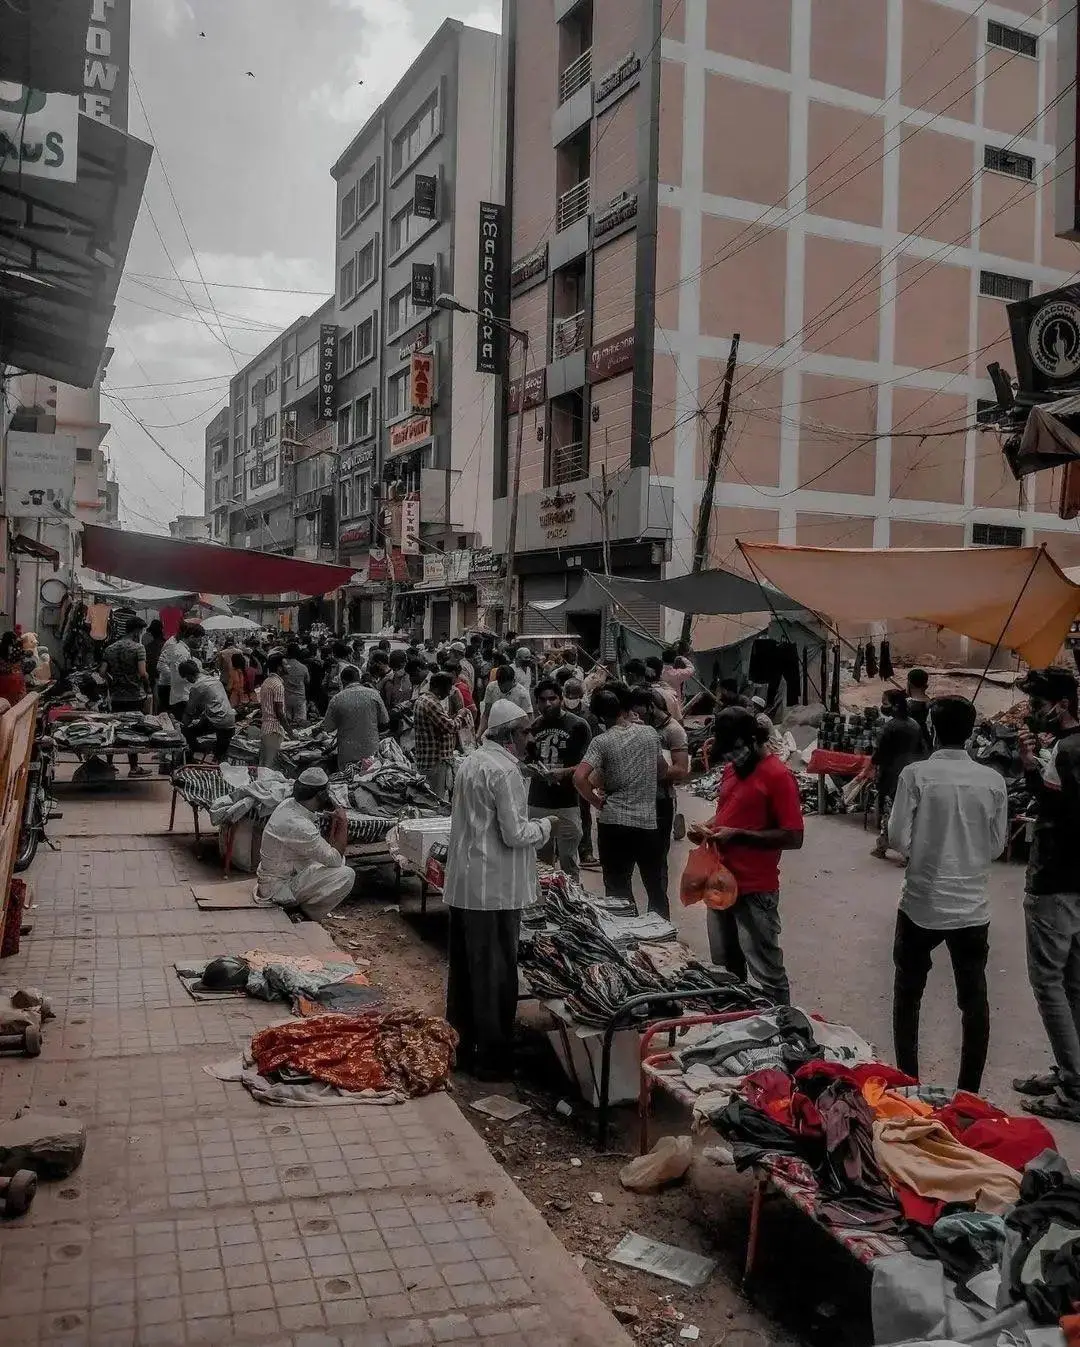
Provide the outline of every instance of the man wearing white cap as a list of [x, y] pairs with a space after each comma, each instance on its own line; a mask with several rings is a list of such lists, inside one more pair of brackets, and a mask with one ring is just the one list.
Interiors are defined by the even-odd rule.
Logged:
[[475, 696], [476, 690], [476, 673], [474, 665], [467, 657], [467, 650], [464, 642], [458, 640], [451, 643], [449, 649], [451, 657], [457, 660], [461, 666], [461, 673], [469, 689]]
[[447, 1002], [447, 1019], [459, 1034], [458, 1064], [480, 1079], [506, 1079], [512, 1072], [512, 1038], [518, 992], [517, 957], [521, 910], [535, 901], [537, 880], [535, 850], [550, 841], [552, 818], [529, 819], [527, 787], [519, 767], [527, 748], [531, 717], [511, 701], [501, 699], [491, 709], [486, 733], [479, 749], [467, 756], [458, 772], [454, 789], [444, 901], [450, 911]]
[[[257, 898], [288, 908], [298, 907], [309, 918], [316, 920], [329, 914], [350, 895], [355, 881], [355, 871], [344, 863], [344, 853], [347, 842], [347, 821], [343, 810], [335, 808], [328, 794], [329, 778], [322, 768], [309, 768], [294, 782], [293, 795], [276, 807], [264, 830], [257, 876]], [[323, 838], [316, 815], [332, 811], [332, 823], [328, 840]]]

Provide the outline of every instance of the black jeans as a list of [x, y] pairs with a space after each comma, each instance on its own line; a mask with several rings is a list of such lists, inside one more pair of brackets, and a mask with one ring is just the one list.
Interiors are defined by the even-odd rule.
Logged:
[[666, 794], [657, 797], [656, 808], [657, 820], [658, 843], [661, 866], [661, 878], [665, 894], [669, 893], [669, 867], [668, 862], [676, 807], [675, 796]]
[[458, 1064], [464, 1068], [476, 1066], [487, 1072], [509, 1072], [512, 1067], [513, 1030], [516, 1017], [518, 988], [518, 945], [521, 911], [486, 911], [449, 908], [448, 982], [446, 1018], [459, 1035]]
[[958, 1082], [958, 1089], [975, 1093], [979, 1091], [989, 1047], [990, 1017], [986, 977], [989, 948], [989, 924], [945, 930], [931, 930], [919, 926], [903, 913], [898, 912], [894, 944], [894, 987], [893, 1026], [896, 1063], [899, 1069], [917, 1078], [920, 1007], [935, 949], [945, 942], [952, 962], [957, 1000], [962, 1019], [962, 1043]]
[[234, 727], [218, 728], [214, 726], [204, 717], [183, 729], [183, 735], [188, 744], [189, 760], [193, 760], [198, 748], [198, 739], [202, 736], [211, 733], [215, 734], [215, 760], [221, 762], [227, 759], [234, 733]]
[[579, 848], [579, 860], [582, 861], [593, 856], [593, 822], [591, 806], [582, 798], [579, 804], [582, 828], [582, 838]]
[[632, 881], [635, 865], [639, 869], [648, 900], [648, 909], [669, 918], [669, 903], [664, 879], [659, 830], [598, 822], [596, 827], [598, 853], [606, 894], [636, 903], [633, 893]]

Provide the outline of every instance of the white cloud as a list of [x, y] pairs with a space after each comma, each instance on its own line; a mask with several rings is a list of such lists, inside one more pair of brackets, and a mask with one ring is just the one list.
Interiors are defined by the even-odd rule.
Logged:
[[186, 0], [153, 0], [152, 7], [160, 25], [169, 36], [175, 36], [184, 24], [193, 22], [195, 17], [191, 4]]

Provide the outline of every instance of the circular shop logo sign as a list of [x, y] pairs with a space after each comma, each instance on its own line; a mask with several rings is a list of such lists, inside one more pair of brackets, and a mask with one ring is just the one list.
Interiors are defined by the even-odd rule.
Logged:
[[1028, 345], [1033, 362], [1042, 373], [1052, 379], [1059, 380], [1069, 378], [1080, 369], [1080, 307], [1070, 302], [1058, 301], [1046, 305], [1035, 315], [1028, 333]]

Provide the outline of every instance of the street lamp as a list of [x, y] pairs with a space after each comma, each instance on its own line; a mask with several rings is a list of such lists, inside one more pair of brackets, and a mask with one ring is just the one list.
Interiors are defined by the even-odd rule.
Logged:
[[443, 310], [476, 316], [506, 332], [511, 341], [518, 341], [522, 348], [522, 386], [519, 404], [513, 479], [507, 537], [506, 568], [504, 583], [504, 621], [506, 630], [510, 629], [515, 584], [514, 569], [518, 524], [523, 437], [525, 384], [528, 372], [529, 336], [526, 331], [516, 328], [507, 320], [495, 317], [463, 304], [450, 294], [440, 294], [435, 301], [435, 307]]

